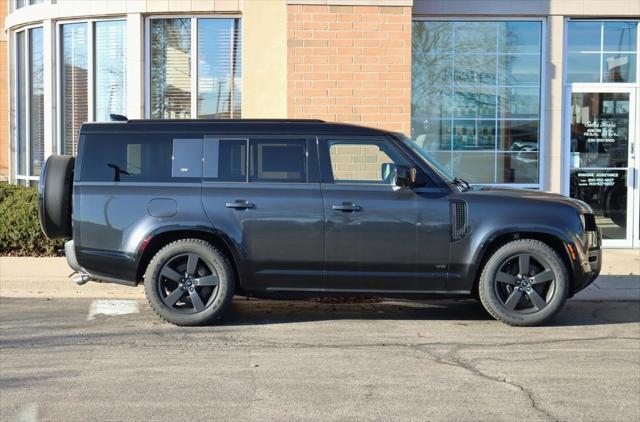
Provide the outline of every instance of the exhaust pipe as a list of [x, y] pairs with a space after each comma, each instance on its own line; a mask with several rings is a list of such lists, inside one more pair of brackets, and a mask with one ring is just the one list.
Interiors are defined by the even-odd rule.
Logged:
[[80, 286], [85, 284], [89, 281], [91, 280], [91, 276], [87, 274], [83, 273], [81, 273], [74, 277], [73, 276], [73, 281], [78, 285]]

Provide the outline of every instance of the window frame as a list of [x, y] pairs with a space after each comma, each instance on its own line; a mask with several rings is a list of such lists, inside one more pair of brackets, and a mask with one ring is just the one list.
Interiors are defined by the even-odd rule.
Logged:
[[[547, 23], [547, 17], [525, 16], [521, 17], [511, 16], [492, 15], [488, 16], [457, 16], [453, 15], [441, 16], [413, 15], [412, 22], [428, 21], [441, 22], [538, 22], [541, 24], [540, 59], [539, 114], [538, 153], [538, 183], [470, 183], [476, 186], [492, 186], [514, 188], [534, 189], [539, 190], [548, 184], [548, 175], [549, 163], [543, 159], [547, 154], [549, 146], [546, 135], [547, 117], [545, 110], [548, 84], [547, 77], [547, 54], [549, 46]], [[500, 152], [497, 147], [492, 150], [496, 157]], [[533, 119], [514, 119], [508, 119], [509, 120], [521, 120], [536, 121]], [[455, 88], [455, 82], [452, 75], [451, 85]], [[496, 113], [499, 113], [499, 107], [496, 107]], [[494, 169], [494, 179], [497, 168]], [[496, 143], [498, 142], [497, 133], [496, 134]]]
[[[13, 138], [10, 142], [15, 149], [15, 153], [10, 160], [13, 168], [13, 177], [16, 182], [24, 181], [28, 185], [39, 180], [39, 176], [31, 176], [32, 169], [31, 156], [31, 115], [30, 108], [32, 76], [30, 72], [31, 62], [31, 30], [39, 28], [43, 30], [43, 57], [45, 52], [44, 26], [42, 22], [37, 24], [29, 25], [22, 27], [12, 33], [12, 43], [13, 47], [10, 56], [11, 60], [15, 65], [15, 76], [11, 88], [15, 97], [15, 110], [14, 114], [11, 118], [10, 124], [13, 123], [11, 134]], [[21, 101], [17, 96], [19, 85], [21, 81], [20, 76], [20, 72], [25, 82], [25, 94], [22, 100], [25, 104], [25, 154], [26, 158], [25, 174], [19, 174], [18, 131], [19, 133], [19, 111], [18, 102]], [[24, 44], [26, 49], [24, 52], [23, 63], [18, 64], [18, 33], [24, 33]], [[48, 155], [46, 148], [46, 138], [45, 141], [45, 161]], [[43, 118], [44, 120], [46, 113], [46, 109]]]
[[[151, 57], [150, 32], [152, 20], [171, 19], [190, 19], [191, 41], [190, 39], [191, 62], [190, 66], [191, 76], [190, 87], [191, 91], [190, 108], [191, 119], [197, 119], [198, 103], [198, 19], [242, 19], [241, 14], [207, 14], [199, 15], [184, 13], [174, 13], [176, 14], [161, 15], [153, 14], [145, 17], [144, 24], [144, 99], [145, 103], [144, 112], [145, 119], [151, 119]], [[231, 105], [230, 116], [231, 119], [235, 118], [233, 107]], [[231, 102], [233, 106], [234, 90], [232, 85], [231, 90]], [[234, 59], [231, 62], [231, 74], [234, 75]], [[242, 58], [242, 46], [239, 54]]]
[[[87, 59], [88, 63], [87, 72], [87, 99], [88, 103], [87, 110], [87, 121], [91, 122], [95, 121], [95, 23], [107, 21], [125, 21], [125, 28], [128, 24], [126, 14], [105, 18], [87, 18], [63, 20], [55, 22], [55, 56], [52, 54], [56, 63], [55, 68], [55, 93], [56, 97], [55, 102], [56, 106], [55, 119], [55, 137], [53, 150], [55, 154], [63, 154], [64, 142], [63, 143], [62, 122], [62, 78], [63, 74], [62, 69], [63, 64], [62, 55], [62, 25], [71, 24], [83, 23], [87, 24]], [[128, 43], [128, 31], [125, 29], [125, 43]], [[125, 73], [126, 82], [128, 82], [129, 75]], [[128, 70], [128, 64], [124, 65]]]

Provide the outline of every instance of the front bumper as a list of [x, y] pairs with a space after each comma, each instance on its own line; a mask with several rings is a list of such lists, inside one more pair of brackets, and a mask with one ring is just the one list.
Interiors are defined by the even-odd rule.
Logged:
[[598, 231], [595, 243], [584, 248], [577, 244], [576, 247], [578, 252], [576, 262], [574, 260], [574, 276], [572, 292], [574, 294], [582, 290], [594, 281], [600, 273], [602, 266], [602, 261], [601, 236]]

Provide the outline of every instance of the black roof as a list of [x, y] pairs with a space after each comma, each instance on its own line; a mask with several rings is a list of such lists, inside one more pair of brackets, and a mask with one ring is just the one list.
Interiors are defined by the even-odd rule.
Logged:
[[175, 119], [173, 120], [134, 120], [110, 122], [91, 122], [83, 124], [81, 130], [82, 134], [93, 133], [144, 132], [159, 132], [174, 131], [184, 133], [192, 132], [196, 133], [229, 135], [238, 134], [279, 134], [322, 135], [382, 135], [390, 133], [384, 130], [362, 126], [342, 123], [325, 122], [321, 120], [282, 119], [215, 119], [211, 120], [199, 119]]

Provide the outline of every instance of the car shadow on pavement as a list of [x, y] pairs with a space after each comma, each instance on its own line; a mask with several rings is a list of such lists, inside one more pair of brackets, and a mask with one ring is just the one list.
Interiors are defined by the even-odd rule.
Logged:
[[[236, 299], [221, 322], [222, 325], [250, 325], [292, 323], [338, 320], [411, 320], [434, 321], [454, 321], [462, 325], [482, 321], [493, 321], [492, 317], [487, 313], [479, 302], [474, 300], [444, 301], [419, 301], [387, 300], [365, 303], [325, 303], [317, 301], [242, 300]], [[577, 326], [632, 323], [640, 322], [640, 302], [591, 302], [569, 301], [558, 315], [546, 324], [546, 326]]]

